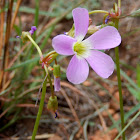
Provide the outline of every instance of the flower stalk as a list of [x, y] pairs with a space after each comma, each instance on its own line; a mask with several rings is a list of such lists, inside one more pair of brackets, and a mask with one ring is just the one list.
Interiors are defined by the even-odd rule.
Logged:
[[[122, 130], [125, 126], [124, 121], [124, 117], [123, 102], [122, 90], [121, 81], [120, 72], [119, 57], [119, 47], [116, 47], [115, 50], [116, 63], [117, 73], [118, 82], [119, 96], [120, 107], [121, 119], [121, 124]], [[115, 26], [118, 30], [119, 20], [119, 19], [115, 19]], [[125, 140], [125, 132], [123, 132], [122, 135], [123, 140]]]
[[88, 15], [96, 13], [100, 13], [109, 14], [109, 12], [104, 10], [94, 10], [88, 13], [90, 14]]
[[[50, 75], [47, 67], [45, 66], [47, 65], [44, 65], [44, 69], [47, 75], [47, 78], [46, 78], [45, 79], [43, 85], [42, 93], [41, 98], [41, 99], [38, 112], [36, 120], [34, 127], [33, 133], [32, 136], [32, 140], [35, 140], [35, 137], [38, 129], [39, 123], [41, 116], [44, 104], [45, 99], [46, 89], [47, 80], [48, 78], [49, 84], [50, 82], [51, 94], [53, 100], [55, 98], [54, 93], [54, 91]], [[28, 33], [27, 36], [28, 38], [36, 48], [40, 56], [41, 59], [43, 56], [43, 55], [40, 48]], [[52, 52], [48, 55], [54, 54], [56, 52]]]
[[41, 99], [38, 112], [36, 120], [34, 127], [34, 128], [32, 136], [32, 140], [35, 140], [35, 137], [38, 129], [39, 123], [41, 116], [44, 104], [46, 91], [47, 77], [44, 81], [43, 86]]
[[27, 35], [27, 36], [32, 43], [36, 48], [41, 58], [43, 55], [41, 51], [40, 48], [32, 38], [30, 35]]

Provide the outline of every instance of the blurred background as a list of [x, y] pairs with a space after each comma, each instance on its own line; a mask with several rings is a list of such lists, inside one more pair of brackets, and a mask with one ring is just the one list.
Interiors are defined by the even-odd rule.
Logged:
[[[96, 0], [40, 0], [0, 0], [0, 140], [22, 140], [31, 139], [32, 132], [34, 126], [39, 104], [35, 107], [35, 103], [38, 97], [39, 101], [41, 100], [38, 96], [39, 89], [44, 78], [44, 73], [39, 61], [39, 56], [33, 45], [29, 42], [24, 42], [15, 36], [21, 36], [22, 31], [29, 31], [32, 26], [36, 26], [37, 30], [33, 37], [36, 42], [40, 47], [43, 53], [46, 54], [53, 49], [51, 43], [53, 37], [59, 34], [69, 31], [73, 25], [73, 21], [71, 11], [77, 7], [82, 7], [88, 9], [88, 11], [96, 10], [100, 9], [110, 11], [115, 0], [110, 1]], [[45, 103], [36, 139], [61, 140], [109, 140], [113, 140], [120, 131], [120, 117], [119, 96], [117, 82], [116, 69], [114, 72], [108, 79], [101, 79], [91, 68], [88, 79], [83, 83], [79, 85], [74, 85], [68, 82], [66, 76], [66, 69], [71, 57], [58, 56], [58, 62], [61, 66], [61, 91], [55, 93], [58, 98], [59, 107], [57, 112], [58, 116], [55, 120], [55, 114], [47, 110], [47, 105], [48, 99], [51, 95], [49, 85], [47, 87]], [[139, 13], [135, 16], [131, 15], [131, 16], [120, 19], [120, 24], [119, 31], [122, 37], [122, 42], [119, 48], [121, 73], [122, 87], [124, 105], [125, 119], [125, 123], [128, 123], [133, 116], [139, 111], [140, 107], [140, 34], [140, 15]], [[126, 131], [126, 137], [130, 140], [140, 140], [140, 115], [130, 126]], [[140, 5], [140, 0], [122, 0], [122, 17], [131, 13], [139, 9]], [[99, 25], [103, 23], [103, 18], [104, 14], [95, 14], [90, 16], [93, 25]], [[114, 48], [105, 53], [109, 54], [115, 62], [115, 53]]]

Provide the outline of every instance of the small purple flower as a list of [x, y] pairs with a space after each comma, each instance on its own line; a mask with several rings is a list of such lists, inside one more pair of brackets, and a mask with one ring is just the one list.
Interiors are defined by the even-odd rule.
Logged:
[[36, 26], [32, 26], [31, 29], [31, 30], [36, 31], [37, 30]]
[[67, 70], [66, 74], [69, 81], [75, 84], [79, 84], [83, 82], [87, 79], [89, 73], [89, 69], [88, 62], [91, 67], [99, 76], [103, 78], [107, 78], [113, 73], [114, 69], [114, 63], [111, 57], [102, 52], [97, 50], [104, 50], [114, 48], [120, 44], [121, 42], [121, 37], [119, 33], [115, 27], [109, 26], [103, 28], [93, 34], [89, 37], [87, 39], [83, 40], [87, 32], [89, 23], [89, 15], [87, 10], [83, 8], [77, 8], [72, 11], [74, 21], [75, 29], [75, 37], [73, 38], [69, 36], [63, 35], [59, 35], [53, 38], [52, 43], [52, 45], [56, 52], [62, 55], [74, 55], [71, 60], [67, 69]]
[[22, 38], [20, 36], [16, 36], [16, 38]]
[[35, 33], [33, 32], [35, 31], [31, 30], [28, 32], [32, 35]]
[[57, 79], [54, 75], [54, 91], [60, 91], [61, 86], [60, 83], [60, 77], [57, 77]]
[[36, 26], [32, 26], [30, 31], [29, 31], [32, 36], [37, 29]]

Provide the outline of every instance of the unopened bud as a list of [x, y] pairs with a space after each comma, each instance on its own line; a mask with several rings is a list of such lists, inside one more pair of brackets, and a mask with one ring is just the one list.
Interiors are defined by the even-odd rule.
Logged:
[[22, 41], [24, 42], [29, 41], [29, 38], [26, 36], [31, 34], [28, 32], [23, 31], [21, 37]]
[[58, 65], [54, 64], [53, 68], [54, 70], [53, 71], [53, 75], [57, 78], [61, 77], [60, 76], [60, 65], [56, 64]]
[[60, 91], [61, 86], [60, 81], [60, 77], [56, 78], [54, 75], [54, 91]]
[[55, 112], [58, 108], [58, 105], [57, 96], [52, 97], [52, 95], [49, 99], [47, 106], [48, 109]]

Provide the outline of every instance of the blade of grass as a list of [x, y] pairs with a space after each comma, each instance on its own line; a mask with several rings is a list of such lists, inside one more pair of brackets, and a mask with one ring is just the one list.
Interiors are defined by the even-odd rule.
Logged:
[[127, 75], [123, 70], [120, 70], [120, 73], [130, 84], [131, 85], [138, 90], [140, 90], [140, 89], [134, 81], [128, 76]]
[[[127, 121], [129, 117], [139, 110], [140, 106], [140, 103], [138, 104], [130, 110], [130, 111], [125, 114], [124, 119], [126, 123], [126, 119]], [[111, 129], [115, 128], [115, 126], [120, 124], [122, 122], [120, 120], [118, 121], [109, 128], [108, 130], [113, 130]]]
[[10, 68], [5, 70], [6, 71], [10, 71], [21, 67], [26, 66], [34, 62], [40, 61], [38, 60], [41, 58], [37, 57], [36, 58], [27, 60], [26, 61], [16, 65]]
[[42, 50], [44, 48], [47, 43], [48, 40], [50, 36], [54, 29], [54, 26], [50, 27], [50, 28], [47, 35], [44, 39], [40, 47]]
[[[19, 9], [20, 13], [21, 12], [32, 14], [35, 14], [35, 10], [32, 8], [27, 7], [25, 6], [21, 6]], [[39, 15], [43, 16], [56, 17], [58, 16], [56, 13], [45, 11], [40, 10], [39, 13]]]
[[140, 115], [140, 110], [129, 122], [123, 129], [116, 137], [114, 140], [118, 140], [118, 139], [121, 135], [124, 131], [125, 133], [125, 131], [131, 124], [132, 122], [133, 124], [133, 120], [134, 122], [136, 118]]
[[[39, 13], [39, 0], [35, 0], [35, 19], [34, 24], [37, 28], [38, 27]], [[34, 32], [33, 39], [36, 40], [36, 32]]]
[[8, 92], [6, 91], [8, 91], [12, 88], [10, 87], [5, 90], [1, 92], [0, 91], [0, 96], [6, 93]]
[[137, 74], [137, 84], [139, 88], [140, 86], [140, 64], [137, 64], [137, 70], [136, 68]]
[[[13, 124], [18, 120], [19, 116], [19, 110], [18, 110], [12, 119], [5, 125], [1, 128], [0, 129], [0, 133], [2, 131]], [[20, 108], [19, 107], [19, 109], [20, 109]]]

